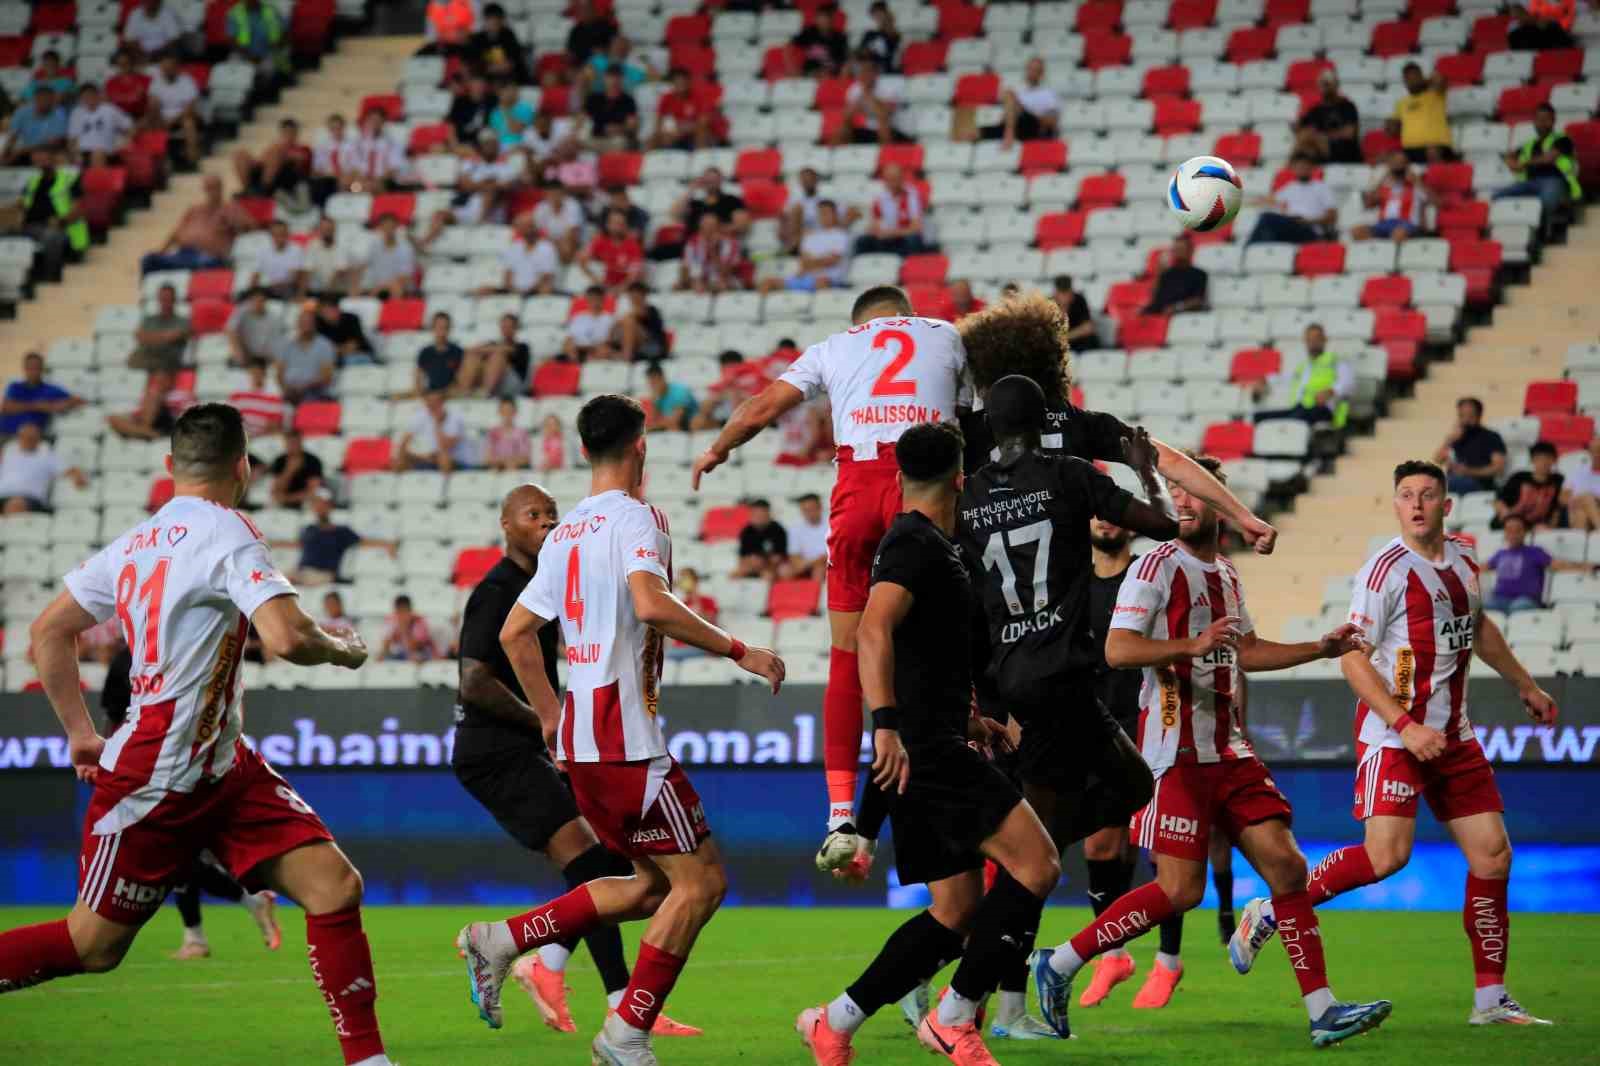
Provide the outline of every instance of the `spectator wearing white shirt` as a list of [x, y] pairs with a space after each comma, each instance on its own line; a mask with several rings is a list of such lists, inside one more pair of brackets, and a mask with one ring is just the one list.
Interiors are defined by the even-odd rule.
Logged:
[[81, 166], [104, 166], [125, 148], [133, 125], [132, 121], [123, 111], [104, 99], [99, 87], [91, 83], [84, 85], [80, 91], [78, 103], [69, 116], [68, 127], [68, 141], [74, 161]]
[[905, 256], [924, 252], [927, 246], [923, 234], [925, 204], [919, 190], [906, 180], [901, 166], [891, 165], [884, 168], [881, 190], [872, 200], [867, 232], [856, 240], [857, 253], [890, 253]]
[[1430, 194], [1416, 177], [1404, 151], [1396, 150], [1387, 157], [1381, 176], [1363, 195], [1364, 206], [1377, 211], [1378, 219], [1371, 225], [1364, 224], [1353, 227], [1351, 233], [1352, 239], [1361, 240], [1374, 238], [1389, 239], [1398, 244], [1423, 232], [1424, 210], [1431, 201]]
[[1275, 209], [1261, 213], [1246, 243], [1274, 242], [1299, 244], [1327, 239], [1333, 234], [1338, 212], [1336, 196], [1327, 183], [1316, 176], [1314, 162], [1305, 154], [1295, 154], [1290, 161], [1292, 179], [1263, 201]]
[[1005, 110], [1004, 120], [999, 124], [982, 128], [981, 133], [985, 139], [1001, 139], [1004, 147], [1009, 148], [1019, 140], [1052, 139], [1057, 133], [1061, 101], [1057, 91], [1044, 83], [1045, 62], [1036, 55], [1027, 62], [1022, 83], [1007, 86], [1002, 95], [1002, 104]]
[[409, 231], [402, 235], [398, 219], [392, 213], [384, 213], [378, 220], [379, 238], [373, 242], [362, 266], [358, 286], [360, 295], [383, 298], [399, 298], [415, 291], [417, 262]]
[[407, 166], [404, 147], [385, 132], [387, 118], [380, 110], [374, 110], [362, 117], [359, 135], [345, 140], [339, 156], [339, 186], [342, 191], [375, 193], [391, 190]]
[[451, 207], [434, 213], [427, 232], [417, 242], [426, 250], [450, 224], [473, 225], [504, 221], [504, 194], [513, 186], [525, 183], [527, 177], [526, 158], [521, 151], [502, 152], [498, 135], [492, 129], [484, 128], [478, 135], [477, 152], [467, 157], [461, 166]]
[[82, 471], [75, 466], [70, 466], [43, 440], [42, 431], [36, 422], [23, 423], [15, 438], [0, 449], [0, 514], [11, 515], [48, 510], [54, 483], [59, 476], [68, 476], [80, 489], [88, 483]]
[[581, 362], [591, 358], [608, 359], [612, 357], [610, 341], [616, 320], [615, 310], [606, 308], [606, 292], [603, 286], [593, 284], [585, 292], [582, 303], [567, 321], [567, 334], [563, 347], [563, 355], [570, 360]]
[[461, 415], [447, 407], [444, 393], [435, 391], [426, 393], [394, 450], [393, 463], [395, 471], [420, 470], [437, 470], [447, 474], [470, 463], [471, 454], [464, 421]]
[[201, 95], [198, 86], [192, 77], [180, 68], [176, 51], [169, 50], [162, 54], [157, 68], [151, 78], [149, 93], [153, 105], [145, 110], [146, 128], [163, 129], [182, 136], [189, 163], [197, 163], [201, 156], [200, 124], [197, 107]]
[[496, 292], [525, 295], [554, 293], [556, 276], [561, 267], [559, 254], [554, 243], [540, 233], [531, 213], [525, 212], [512, 223], [513, 241], [501, 254], [501, 263], [504, 269], [500, 289], [486, 288], [479, 295], [486, 295]]
[[349, 249], [339, 243], [337, 225], [332, 218], [325, 216], [319, 219], [310, 239], [304, 247], [304, 269], [306, 276], [306, 286], [309, 292], [317, 295], [330, 294], [345, 295], [350, 289], [353, 280], [349, 277], [353, 264]]
[[353, 138], [342, 115], [331, 114], [325, 127], [312, 146], [311, 179], [311, 193], [313, 202], [320, 208], [328, 198], [341, 188], [340, 179], [343, 152], [347, 143]]
[[827, 537], [828, 527], [819, 495], [807, 492], [796, 500], [800, 513], [798, 519], [784, 524], [787, 536], [788, 558], [780, 567], [780, 577], [819, 580], [824, 579], [827, 562]]
[[250, 285], [265, 289], [271, 296], [286, 300], [302, 297], [306, 294], [308, 285], [304, 249], [291, 241], [287, 224], [281, 220], [274, 220], [269, 227], [270, 244], [257, 258]]
[[881, 80], [878, 59], [865, 54], [856, 59], [857, 77], [847, 90], [846, 104], [842, 118], [831, 139], [835, 145], [851, 142], [862, 144], [885, 144], [912, 139], [901, 129], [902, 95], [896, 84]]
[[544, 187], [544, 195], [533, 210], [533, 221], [539, 231], [555, 245], [561, 262], [570, 264], [579, 249], [585, 223], [585, 216], [582, 207], [559, 183], [547, 182]]
[[1568, 523], [1572, 529], [1588, 531], [1600, 530], [1600, 434], [1589, 441], [1587, 448], [1590, 462], [1574, 469], [1566, 475], [1560, 502], [1568, 511]]
[[[781, 284], [791, 290], [812, 291], [845, 285], [849, 267], [850, 237], [840, 220], [837, 206], [831, 199], [819, 200], [816, 226], [808, 229], [799, 244], [799, 271]], [[776, 288], [778, 283], [772, 280], [767, 288]]]
[[575, 125], [570, 118], [553, 116], [549, 111], [537, 111], [534, 116], [532, 124], [522, 131], [521, 142], [523, 149], [528, 153], [535, 174], [541, 174], [545, 165], [554, 155], [557, 146], [573, 138]]
[[820, 175], [812, 167], [802, 167], [789, 189], [783, 214], [780, 220], [780, 240], [786, 250], [792, 251], [798, 248], [801, 239], [808, 230], [818, 224], [818, 206], [825, 197], [820, 188]]
[[148, 61], [168, 51], [179, 52], [184, 34], [184, 26], [176, 10], [161, 0], [143, 0], [139, 7], [129, 13], [123, 28], [122, 39], [124, 47], [137, 50], [140, 57]]

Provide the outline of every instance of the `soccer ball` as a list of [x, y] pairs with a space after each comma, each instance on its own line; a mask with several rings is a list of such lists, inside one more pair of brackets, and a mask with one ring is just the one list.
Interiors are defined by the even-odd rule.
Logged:
[[1225, 160], [1211, 156], [1197, 156], [1186, 161], [1177, 168], [1169, 183], [1167, 195], [1168, 205], [1187, 229], [1204, 232], [1212, 230], [1231, 222], [1239, 211], [1242, 201], [1242, 184], [1233, 167]]

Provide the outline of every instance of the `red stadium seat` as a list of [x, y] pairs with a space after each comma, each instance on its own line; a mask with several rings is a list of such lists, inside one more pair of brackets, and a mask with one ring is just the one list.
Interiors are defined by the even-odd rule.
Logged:
[[913, 42], [906, 45], [901, 59], [901, 69], [904, 76], [912, 76], [939, 72], [944, 68], [948, 51], [948, 43], [943, 40]]
[[576, 363], [551, 359], [541, 364], [535, 370], [531, 386], [532, 395], [538, 397], [561, 396], [574, 396], [578, 394], [579, 379], [581, 367]]
[[167, 154], [170, 136], [166, 130], [142, 130], [134, 134], [132, 141], [133, 146], [140, 152], [148, 153], [158, 159], [165, 159]]
[[1314, 277], [1324, 275], [1341, 274], [1344, 269], [1346, 248], [1344, 244], [1336, 241], [1328, 242], [1313, 242], [1301, 245], [1297, 249], [1295, 261], [1295, 273], [1302, 276]]
[[1076, 16], [1074, 28], [1080, 34], [1102, 33], [1114, 31], [1121, 22], [1123, 6], [1121, 0], [1089, 0], [1080, 6]]
[[1244, 27], [1233, 31], [1228, 38], [1225, 53], [1227, 60], [1236, 63], [1264, 60], [1271, 57], [1275, 49], [1276, 27]]
[[1239, 350], [1234, 355], [1230, 366], [1229, 381], [1236, 383], [1246, 383], [1263, 381], [1280, 371], [1282, 364], [1281, 353], [1271, 348], [1250, 348]]
[[1404, 147], [1399, 138], [1385, 129], [1379, 128], [1368, 132], [1361, 138], [1361, 147], [1364, 160], [1371, 165], [1395, 151]]
[[1476, 308], [1488, 308], [1498, 302], [1498, 270], [1487, 268], [1464, 268], [1455, 272], [1460, 274], [1466, 283], [1465, 298], [1467, 305]]
[[458, 587], [466, 588], [473, 587], [480, 583], [484, 577], [504, 556], [503, 550], [497, 546], [465, 548], [458, 552], [452, 567], [452, 583]]
[[918, 316], [949, 321], [956, 317], [954, 303], [944, 285], [939, 283], [909, 284], [904, 286], [908, 298], [912, 305], [914, 313]]
[[613, 186], [625, 186], [638, 184], [643, 160], [642, 152], [614, 151], [602, 154], [598, 160], [598, 175], [600, 185], [608, 187]]
[[937, 37], [946, 41], [956, 39], [978, 37], [982, 32], [986, 8], [982, 6], [947, 2], [939, 6]]
[[1160, 348], [1165, 346], [1169, 323], [1169, 318], [1164, 315], [1136, 315], [1123, 319], [1120, 323], [1118, 334], [1118, 343], [1120, 347], [1130, 350], [1149, 348]]
[[741, 183], [741, 196], [744, 200], [748, 211], [754, 218], [775, 218], [781, 215], [787, 200], [788, 188], [782, 181], [770, 179], [751, 179]]
[[1370, 49], [1373, 55], [1385, 58], [1412, 53], [1417, 47], [1420, 28], [1420, 23], [1406, 19], [1379, 23], [1374, 27], [1370, 43]]
[[783, 169], [783, 158], [780, 150], [773, 148], [750, 148], [740, 152], [736, 159], [733, 176], [737, 180], [757, 178], [768, 179], [776, 179], [781, 177]]
[[1209, 424], [1202, 435], [1201, 452], [1225, 461], [1241, 459], [1251, 456], [1253, 450], [1254, 426], [1243, 420]]
[[440, 146], [446, 145], [451, 135], [451, 128], [448, 123], [439, 123], [425, 124], [412, 128], [408, 144], [408, 154], [413, 156], [425, 154]]
[[202, 300], [231, 300], [235, 278], [231, 269], [210, 269], [196, 271], [190, 274], [186, 297], [191, 301]]
[[1104, 207], [1116, 207], [1124, 203], [1126, 191], [1126, 180], [1122, 174], [1111, 173], [1093, 175], [1084, 179], [1079, 188], [1078, 206], [1085, 210]]
[[32, 44], [31, 37], [23, 36], [12, 36], [8, 37], [0, 37], [0, 67], [20, 67], [27, 66]]
[[1310, 0], [1268, 0], [1264, 13], [1266, 25], [1279, 26], [1304, 23], [1310, 21]]
[[1575, 48], [1544, 50], [1535, 53], [1533, 72], [1534, 81], [1544, 84], [1557, 84], [1570, 82], [1576, 80], [1582, 72], [1585, 53], [1583, 49]]
[[945, 283], [949, 269], [949, 257], [939, 253], [926, 253], [908, 256], [902, 261], [899, 282], [904, 285], [937, 285], [941, 286]]
[[35, 35], [69, 33], [73, 31], [77, 15], [75, 3], [40, 3], [35, 0], [28, 30]]
[[1169, 98], [1156, 99], [1154, 106], [1154, 120], [1156, 134], [1163, 136], [1192, 132], [1201, 126], [1202, 103], [1197, 99]]
[[222, 332], [232, 314], [233, 306], [230, 302], [222, 300], [201, 300], [192, 302], [190, 318], [192, 331], [198, 336], [203, 336]]
[[974, 107], [996, 104], [999, 99], [1001, 85], [999, 76], [993, 72], [965, 74], [959, 77], [955, 87], [953, 99], [954, 105], [958, 107]]
[[770, 587], [766, 613], [776, 621], [817, 615], [822, 591], [821, 582], [808, 579], [776, 580]]
[[847, 77], [824, 77], [817, 79], [812, 105], [815, 110], [832, 110], [841, 109], [846, 106], [848, 90], [854, 81]]
[[1107, 292], [1105, 311], [1115, 317], [1122, 317], [1136, 315], [1140, 309], [1149, 304], [1153, 286], [1150, 281], [1136, 279], [1114, 283]]
[[1371, 309], [1386, 308], [1402, 308], [1410, 306], [1412, 294], [1412, 283], [1409, 277], [1399, 274], [1369, 277], [1364, 284], [1360, 299], [1361, 306]]
[[330, 401], [301, 402], [295, 409], [293, 428], [305, 436], [310, 437], [336, 435], [339, 431], [341, 409], [339, 403]]
[[392, 440], [388, 437], [358, 437], [349, 439], [344, 454], [343, 469], [346, 474], [353, 475], [385, 471], [390, 468], [392, 460]]
[[146, 508], [149, 513], [154, 513], [171, 501], [175, 494], [175, 479], [171, 477], [158, 477], [152, 480], [147, 498]]
[[1564, 131], [1572, 139], [1579, 168], [1580, 180], [1586, 189], [1591, 189], [1600, 184], [1600, 121], [1571, 122]]
[[1471, 163], [1432, 163], [1423, 173], [1423, 183], [1438, 199], [1446, 201], [1470, 197], [1473, 189], [1474, 169]]
[[422, 330], [426, 305], [422, 299], [408, 298], [406, 299], [390, 299], [382, 302], [378, 322], [378, 330], [383, 333]]
[[1290, 92], [1301, 93], [1307, 91], [1317, 91], [1319, 78], [1324, 70], [1336, 68], [1330, 61], [1323, 59], [1303, 59], [1290, 63], [1285, 80], [1285, 89]]
[[1419, 343], [1414, 340], [1394, 340], [1379, 342], [1386, 354], [1386, 380], [1397, 382], [1409, 382], [1419, 377], [1422, 369], [1422, 362]]
[[386, 215], [393, 215], [402, 226], [408, 226], [414, 221], [416, 208], [416, 193], [385, 193], [373, 195], [369, 212], [369, 221], [375, 221]]
[[1553, 443], [1561, 454], [1583, 449], [1594, 436], [1594, 419], [1588, 415], [1574, 414], [1548, 414], [1540, 417], [1539, 439]]
[[1111, 66], [1124, 66], [1130, 62], [1132, 47], [1132, 38], [1121, 34], [1096, 32], [1084, 34], [1084, 50], [1083, 66], [1088, 69], [1095, 70]]
[[711, 36], [711, 15], [703, 13], [675, 15], [667, 21], [662, 40], [669, 46], [704, 42]]
[[1496, 116], [1500, 121], [1511, 124], [1532, 120], [1538, 105], [1549, 103], [1550, 85], [1509, 86], [1501, 92], [1496, 109]]
[[1463, 272], [1474, 269], [1495, 271], [1500, 267], [1503, 257], [1502, 247], [1497, 241], [1474, 238], [1452, 240], [1450, 244], [1449, 269], [1454, 272]]
[[1085, 225], [1085, 216], [1084, 212], [1068, 211], [1048, 214], [1041, 216], [1036, 223], [1035, 240], [1039, 248], [1046, 251], [1076, 246], [1082, 243]]
[[359, 115], [362, 120], [372, 111], [379, 111], [390, 121], [401, 121], [405, 115], [404, 99], [400, 94], [370, 94], [362, 98], [359, 108]]
[[1235, 132], [1220, 136], [1214, 144], [1213, 153], [1238, 168], [1252, 167], [1259, 161], [1261, 153], [1261, 136], [1254, 132]]
[[1142, 79], [1141, 95], [1146, 98], [1153, 98], [1165, 96], [1185, 96], [1189, 92], [1190, 74], [1188, 67], [1182, 64], [1149, 68]]
[[1486, 54], [1508, 50], [1508, 35], [1511, 17], [1507, 14], [1480, 15], [1474, 22], [1469, 35], [1469, 46], [1475, 53]]
[[1531, 381], [1525, 389], [1524, 415], [1573, 414], [1577, 412], [1578, 386], [1575, 381], [1561, 380]]
[[671, 46], [668, 55], [670, 65], [685, 70], [694, 80], [712, 78], [716, 75], [717, 63], [715, 48], [709, 45], [684, 43]]
[[703, 513], [699, 536], [701, 540], [708, 542], [717, 542], [737, 539], [740, 532], [749, 521], [749, 507], [741, 505], [709, 507]]
[[1066, 168], [1068, 156], [1067, 145], [1063, 140], [1034, 140], [1023, 142], [1019, 165], [1020, 172], [1026, 176], [1058, 172]]
[[558, 117], [568, 115], [572, 109], [572, 87], [564, 84], [546, 84], [541, 91], [539, 110]]
[[89, 166], [81, 171], [79, 179], [82, 191], [108, 194], [119, 200], [127, 194], [127, 174], [125, 168], [113, 166]]
[[251, 216], [259, 226], [267, 226], [276, 218], [276, 203], [274, 199], [263, 197], [241, 197], [234, 200], [235, 205], [241, 208]]
[[1482, 201], [1457, 201], [1438, 208], [1436, 219], [1436, 226], [1441, 236], [1453, 242], [1458, 239], [1479, 237], [1488, 224], [1489, 214], [1489, 203]]
[[[1291, 182], [1295, 180], [1294, 172], [1287, 167], [1283, 167], [1276, 172], [1271, 183], [1271, 189], [1275, 192]], [[1313, 169], [1313, 177], [1319, 181], [1324, 177], [1324, 172], [1320, 166]]]
[[1374, 328], [1374, 339], [1380, 343], [1397, 340], [1411, 341], [1419, 344], [1426, 339], [1427, 327], [1426, 317], [1419, 311], [1394, 308], [1381, 308], [1376, 311], [1376, 318]]
[[771, 81], [799, 75], [803, 67], [803, 54], [800, 48], [792, 44], [770, 46], [764, 54], [762, 66], [762, 78]]
[[1484, 63], [1483, 55], [1476, 52], [1442, 56], [1435, 64], [1436, 71], [1444, 77], [1450, 87], [1464, 87], [1477, 84], [1482, 80]]
[[1177, 31], [1210, 27], [1216, 19], [1217, 0], [1173, 0], [1168, 12], [1167, 28]]
[[908, 176], [914, 176], [922, 171], [924, 164], [924, 147], [919, 143], [897, 143], [880, 147], [875, 170], [876, 175], [881, 176], [886, 167], [897, 166]]

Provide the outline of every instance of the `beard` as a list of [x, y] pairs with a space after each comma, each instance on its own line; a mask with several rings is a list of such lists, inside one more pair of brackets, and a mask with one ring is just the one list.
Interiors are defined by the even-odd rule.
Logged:
[[1217, 537], [1219, 526], [1219, 519], [1213, 514], [1196, 523], [1192, 532], [1186, 535], [1180, 532], [1179, 539], [1186, 543], [1193, 545], [1208, 545], [1214, 543]]
[[1123, 551], [1131, 541], [1132, 535], [1125, 531], [1117, 535], [1111, 536], [1090, 536], [1091, 546], [1094, 550], [1110, 555], [1116, 555]]

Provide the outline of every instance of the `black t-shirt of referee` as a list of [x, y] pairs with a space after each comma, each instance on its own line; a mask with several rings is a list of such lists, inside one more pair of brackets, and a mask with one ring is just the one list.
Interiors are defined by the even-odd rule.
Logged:
[[[533, 576], [506, 556], [490, 570], [472, 592], [463, 613], [459, 654], [461, 660], [474, 659], [487, 665], [495, 678], [524, 703], [528, 700], [501, 645], [500, 632], [519, 595]], [[505, 745], [525, 745], [531, 740], [543, 746], [542, 734], [537, 729], [523, 730], [506, 724], [464, 700], [458, 700], [456, 749], [459, 755], [493, 751]], [[539, 630], [541, 650], [551, 688], [560, 693], [556, 667], [558, 627], [552, 624]]]
[[[1133, 429], [1121, 420], [1107, 413], [1082, 409], [1069, 403], [1046, 411], [1046, 422], [1041, 434], [1039, 450], [1046, 454], [1065, 454], [1089, 461], [1123, 462], [1121, 439], [1133, 436]], [[994, 460], [995, 441], [985, 413], [979, 409], [960, 416], [960, 425], [965, 439], [964, 468], [968, 474], [975, 473]]]
[[1121, 526], [1132, 497], [1091, 464], [1075, 457], [1031, 450], [985, 467], [966, 480], [958, 508], [958, 538], [974, 574], [988, 628], [989, 655], [987, 677], [1004, 698], [1037, 687], [1040, 680], [1077, 674], [1091, 678], [1104, 656], [1090, 634], [1087, 608], [1092, 567], [1088, 523], [1093, 515]]
[[912, 606], [893, 634], [895, 662], [894, 685], [900, 719], [899, 732], [908, 747], [925, 741], [955, 737], [965, 743], [971, 688], [970, 635], [973, 595], [968, 573], [955, 542], [920, 512], [910, 511], [898, 515], [881, 541], [873, 564], [872, 583], [889, 581], [908, 590], [913, 598]]
[[1115, 575], [1104, 577], [1092, 573], [1089, 592], [1089, 623], [1092, 641], [1102, 654], [1095, 688], [1100, 701], [1125, 730], [1137, 721], [1142, 674], [1142, 669], [1115, 669], [1104, 662], [1104, 648], [1114, 610], [1123, 580], [1132, 567], [1131, 559], [1129, 566]]

